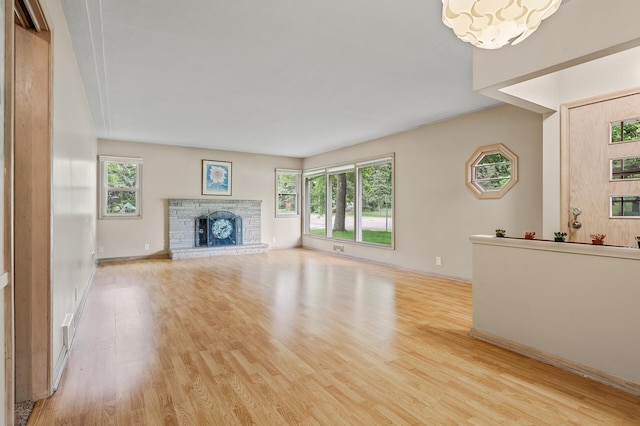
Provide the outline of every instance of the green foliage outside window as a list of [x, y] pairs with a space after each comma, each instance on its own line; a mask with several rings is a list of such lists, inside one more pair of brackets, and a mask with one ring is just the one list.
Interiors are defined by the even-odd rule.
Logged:
[[507, 157], [500, 153], [484, 155], [481, 160], [475, 165], [475, 183], [486, 191], [498, 191], [504, 187], [509, 181], [511, 178], [511, 163]]
[[278, 215], [298, 215], [298, 190], [299, 172], [290, 172], [282, 170], [283, 171], [277, 171], [277, 204], [278, 202], [277, 211]]
[[[382, 161], [378, 163], [366, 163], [360, 166], [355, 164], [353, 169], [347, 168], [343, 171], [306, 177], [305, 187], [308, 200], [306, 213], [308, 228], [307, 233], [311, 235], [328, 236], [329, 232], [325, 229], [327, 202], [327, 195], [330, 194], [332, 222], [331, 237], [336, 239], [356, 241], [391, 246], [393, 241], [393, 167], [391, 161]], [[355, 234], [356, 217], [360, 217], [360, 235]], [[327, 175], [329, 179], [330, 188], [326, 187]], [[355, 184], [359, 181], [360, 185], [359, 192]], [[356, 210], [359, 205], [361, 216]]]
[[640, 179], [640, 157], [632, 157], [628, 158], [624, 158], [615, 159], [611, 160], [612, 180], [631, 179]]
[[611, 198], [611, 217], [636, 217], [640, 216], [640, 196], [615, 196]]
[[130, 159], [111, 157], [101, 159], [103, 174], [103, 185], [104, 191], [102, 197], [102, 206], [101, 215], [114, 217], [129, 216], [140, 217], [140, 194], [141, 160], [137, 159]]
[[393, 206], [392, 175], [392, 167], [391, 163], [384, 163], [382, 164], [374, 165], [361, 168], [363, 200], [363, 211], [376, 211], [380, 212], [383, 208]]
[[313, 177], [308, 180], [308, 186], [310, 197], [310, 211], [312, 214], [324, 216], [326, 208], [326, 191], [325, 176], [323, 175]]
[[613, 143], [640, 140], [640, 119], [633, 119], [629, 120], [611, 123], [611, 142]]

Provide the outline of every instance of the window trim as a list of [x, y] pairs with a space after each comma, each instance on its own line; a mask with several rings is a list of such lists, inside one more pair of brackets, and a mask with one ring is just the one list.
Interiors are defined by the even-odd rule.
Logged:
[[[143, 167], [143, 159], [135, 157], [102, 156], [98, 156], [99, 162], [100, 195], [99, 204], [99, 219], [142, 219], [142, 189]], [[129, 188], [109, 187], [107, 175], [108, 170], [107, 163], [114, 163], [137, 164], [137, 187], [134, 189]], [[108, 207], [107, 197], [110, 190], [123, 190], [132, 192], [136, 192], [136, 213], [107, 213], [107, 205]]]
[[[275, 171], [275, 217], [299, 217], [301, 208], [300, 197], [301, 193], [300, 189], [301, 183], [302, 170], [294, 169], [287, 169], [277, 168]], [[295, 175], [296, 183], [296, 193], [279, 193], [279, 176], [282, 174], [288, 174]], [[296, 199], [295, 207], [295, 211], [290, 213], [284, 213], [279, 211], [279, 199], [280, 195], [295, 195]]]
[[[466, 172], [465, 181], [466, 185], [475, 196], [479, 199], [498, 199], [503, 197], [518, 181], [518, 157], [503, 144], [495, 144], [478, 147], [465, 164]], [[500, 153], [511, 161], [511, 178], [501, 189], [492, 191], [484, 189], [476, 183], [475, 174], [476, 167], [483, 157], [487, 155], [495, 154]]]

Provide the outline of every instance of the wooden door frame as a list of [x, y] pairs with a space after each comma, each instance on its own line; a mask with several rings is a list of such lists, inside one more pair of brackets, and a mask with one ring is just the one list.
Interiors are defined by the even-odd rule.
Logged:
[[568, 230], [568, 241], [572, 241], [573, 231], [570, 222], [572, 219], [570, 201], [570, 174], [569, 170], [570, 164], [570, 113], [572, 109], [588, 105], [612, 100], [629, 96], [640, 94], [640, 87], [634, 88], [597, 96], [562, 104], [560, 108], [560, 208], [560, 225], [561, 229], [566, 226]]
[[[5, 382], [4, 386], [5, 400], [2, 416], [6, 424], [14, 424], [16, 387], [15, 364], [16, 334], [15, 330], [16, 322], [15, 267], [14, 263], [15, 257], [15, 217], [14, 213], [15, 201], [15, 77], [15, 47], [16, 5], [15, 1], [5, 0], [5, 82], [4, 161], [5, 173], [4, 196], [4, 254], [5, 268], [8, 273], [9, 281], [8, 285], [2, 289], [4, 293], [5, 361]], [[49, 29], [39, 0], [22, 0], [28, 9], [33, 29], [38, 32], [48, 32]], [[49, 134], [48, 141], [51, 146], [52, 124], [51, 104], [52, 78], [52, 55], [50, 34], [45, 34], [49, 44], [48, 54], [49, 68], [48, 74], [49, 86], [47, 95], [49, 104], [48, 121]], [[52, 390], [50, 337], [51, 333], [51, 316], [47, 313], [47, 325], [49, 337], [47, 355], [47, 365], [38, 367], [47, 369], [47, 396], [51, 394]], [[46, 284], [48, 305], [51, 305], [51, 278], [50, 273]], [[33, 300], [26, 301], [33, 307]]]
[[13, 137], [14, 126], [13, 122], [14, 102], [13, 98], [14, 86], [14, 1], [5, 0], [5, 46], [4, 63], [5, 79], [4, 83], [5, 91], [4, 126], [4, 165], [5, 169], [4, 194], [4, 252], [4, 262], [9, 281], [3, 290], [4, 294], [4, 303], [3, 310], [5, 333], [5, 355], [4, 359], [5, 379], [4, 389], [5, 397], [4, 418], [7, 424], [14, 424], [15, 382], [14, 343], [15, 339], [14, 326], [14, 306], [13, 253]]

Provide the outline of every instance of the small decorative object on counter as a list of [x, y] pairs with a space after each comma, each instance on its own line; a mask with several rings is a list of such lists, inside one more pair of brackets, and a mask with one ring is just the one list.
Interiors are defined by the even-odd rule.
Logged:
[[495, 232], [496, 237], [505, 237], [506, 233], [506, 230], [502, 229], [496, 229]]
[[535, 236], [536, 232], [532, 231], [525, 231], [524, 234], [525, 239], [527, 239], [531, 240], [535, 239]]
[[595, 245], [603, 245], [604, 240], [606, 236], [606, 234], [601, 234], [597, 233], [595, 234], [590, 234], [590, 236], [592, 240], [592, 244]]
[[640, 248], [640, 236], [636, 236], [635, 239], [638, 244], [638, 248]]
[[567, 233], [565, 232], [554, 232], [554, 241], [557, 242], [565, 242], [567, 235]]

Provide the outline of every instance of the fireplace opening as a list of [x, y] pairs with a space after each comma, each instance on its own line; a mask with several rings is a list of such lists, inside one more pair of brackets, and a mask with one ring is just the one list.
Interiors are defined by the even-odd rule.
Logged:
[[195, 243], [196, 247], [208, 247], [243, 245], [242, 228], [242, 218], [239, 216], [227, 211], [218, 211], [206, 216], [201, 216], [195, 219], [195, 223], [196, 239]]

